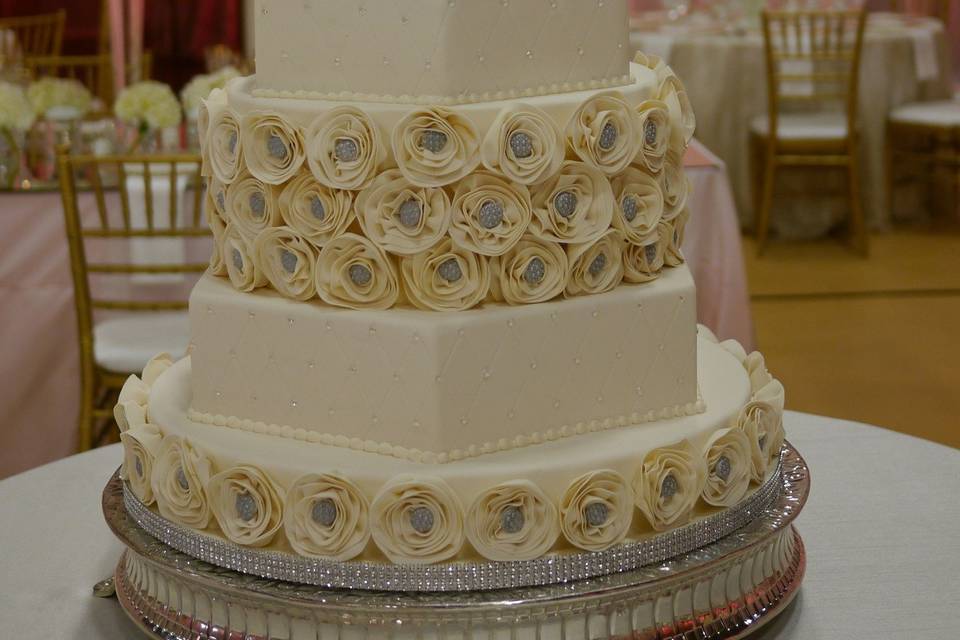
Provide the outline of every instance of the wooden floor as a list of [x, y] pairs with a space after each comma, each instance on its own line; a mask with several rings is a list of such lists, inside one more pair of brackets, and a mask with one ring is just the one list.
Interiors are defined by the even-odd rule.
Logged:
[[756, 258], [752, 239], [746, 237], [744, 246], [758, 345], [774, 374], [782, 380], [787, 390], [787, 408], [866, 422], [960, 448], [960, 234], [956, 230], [930, 231], [909, 229], [873, 236], [870, 259], [861, 259], [834, 240], [803, 243], [771, 243], [762, 258]]

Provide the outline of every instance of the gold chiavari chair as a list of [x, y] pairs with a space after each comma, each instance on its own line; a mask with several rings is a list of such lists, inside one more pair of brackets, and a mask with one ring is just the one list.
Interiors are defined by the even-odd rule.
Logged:
[[5, 59], [16, 58], [24, 58], [34, 56], [52, 56], [59, 55], [61, 51], [66, 14], [66, 10], [62, 9], [54, 13], [38, 15], [0, 18], [0, 34], [11, 33], [12, 37], [0, 37], [0, 53]]
[[[97, 445], [114, 430], [112, 407], [124, 382], [131, 373], [138, 373], [152, 356], [165, 351], [177, 357], [185, 353], [189, 337], [186, 294], [177, 299], [159, 295], [156, 288], [135, 285], [132, 279], [148, 277], [184, 278], [189, 274], [199, 274], [207, 268], [207, 263], [191, 263], [186, 260], [143, 263], [143, 243], [208, 236], [210, 232], [203, 214], [204, 189], [200, 173], [200, 158], [193, 154], [92, 156], [70, 154], [67, 145], [57, 149], [57, 160], [74, 288], [81, 364], [81, 405], [79, 417], [79, 449], [83, 451]], [[96, 211], [81, 211], [77, 184], [82, 180], [89, 183]], [[88, 257], [88, 248], [96, 242], [101, 254], [115, 256], [106, 260]], [[117, 285], [115, 278], [124, 278], [127, 288], [112, 287], [113, 294], [107, 295], [104, 278]], [[166, 189], [168, 206], [154, 206], [155, 194]], [[142, 194], [128, 187], [129, 176], [139, 176]], [[131, 250], [134, 243], [139, 243], [140, 253]], [[112, 244], [112, 255], [103, 245]], [[115, 186], [107, 187], [112, 175]]]
[[[112, 107], [116, 94], [111, 55], [107, 54], [97, 54], [93, 55], [35, 56], [24, 59], [24, 67], [29, 77], [33, 79], [46, 76], [75, 79], [82, 83], [95, 96], [100, 99], [108, 109]], [[135, 78], [145, 80], [150, 79], [152, 75], [153, 60], [151, 52], [145, 52], [137, 69], [131, 64], [127, 64], [126, 75], [129, 80]]]
[[757, 118], [751, 125], [751, 144], [755, 150], [754, 158], [762, 157], [763, 178], [754, 181], [757, 216], [756, 230], [758, 254], [762, 254], [767, 243], [777, 175], [782, 167], [829, 167], [846, 169], [848, 176], [849, 230], [854, 247], [863, 255], [868, 254], [868, 240], [861, 199], [857, 125], [859, 74], [865, 19], [864, 11], [765, 11], [762, 15], [768, 90], [768, 113]]

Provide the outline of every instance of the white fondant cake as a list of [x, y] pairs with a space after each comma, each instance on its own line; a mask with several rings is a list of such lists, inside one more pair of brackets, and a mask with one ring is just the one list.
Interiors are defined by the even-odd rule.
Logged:
[[696, 329], [694, 286], [679, 249], [688, 215], [682, 159], [695, 125], [682, 84], [660, 60], [641, 56], [627, 63], [626, 0], [488, 1], [461, 0], [263, 2], [257, 14], [258, 75], [214, 92], [200, 110], [199, 124], [210, 224], [216, 241], [211, 267], [191, 296], [192, 356], [177, 364], [161, 356], [125, 385], [115, 412], [125, 447], [124, 477], [135, 497], [170, 522], [238, 544], [324, 558], [410, 564], [477, 559], [506, 562], [580, 550], [591, 552], [659, 534], [742, 502], [770, 475], [782, 445], [783, 387], [767, 372], [762, 357]]

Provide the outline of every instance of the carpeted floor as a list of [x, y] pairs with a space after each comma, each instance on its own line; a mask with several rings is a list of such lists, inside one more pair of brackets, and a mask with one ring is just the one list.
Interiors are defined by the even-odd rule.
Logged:
[[790, 409], [862, 421], [960, 447], [960, 232], [899, 230], [872, 237], [871, 257], [864, 261], [832, 239], [806, 243], [773, 243], [762, 258], [756, 258], [751, 238], [745, 238], [745, 254], [759, 349], [765, 353], [770, 370], [784, 382]]

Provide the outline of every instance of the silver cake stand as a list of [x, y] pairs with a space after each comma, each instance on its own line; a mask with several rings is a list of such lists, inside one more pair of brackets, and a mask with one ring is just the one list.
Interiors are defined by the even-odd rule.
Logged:
[[500, 590], [435, 593], [366, 591], [358, 589], [334, 589], [263, 578], [205, 563], [164, 544], [141, 529], [125, 507], [122, 480], [115, 474], [103, 492], [103, 510], [108, 524], [126, 548], [115, 570], [113, 585], [122, 608], [149, 637], [170, 640], [373, 640], [602, 640], [706, 640], [743, 638], [779, 615], [795, 597], [805, 573], [804, 544], [792, 524], [809, 494], [809, 471], [801, 455], [787, 442], [782, 455], [780, 492], [771, 505], [752, 522], [712, 544], [663, 562], [620, 573], [551, 585]]

